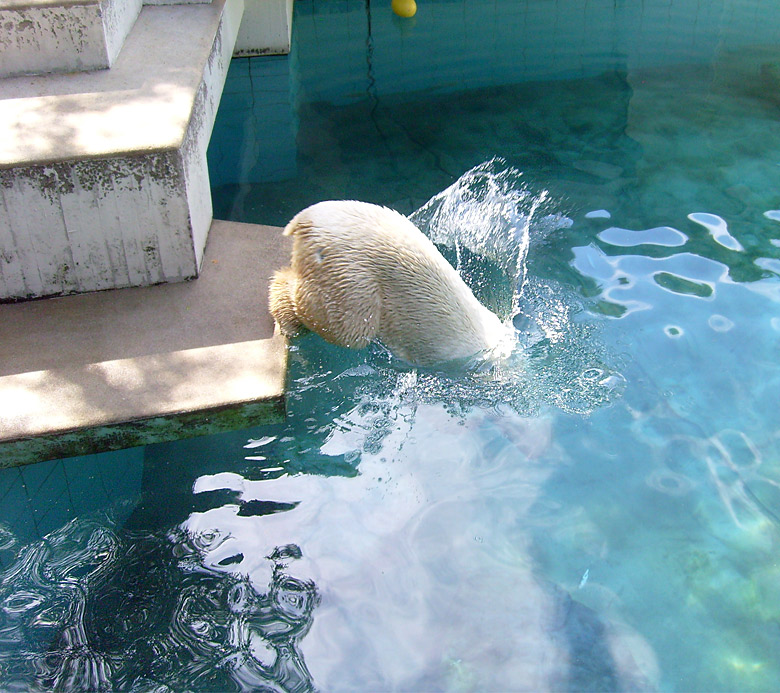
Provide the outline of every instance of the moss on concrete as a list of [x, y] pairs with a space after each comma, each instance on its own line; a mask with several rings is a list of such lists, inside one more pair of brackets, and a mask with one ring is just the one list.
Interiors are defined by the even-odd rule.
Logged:
[[217, 433], [260, 425], [281, 422], [284, 418], [284, 398], [246, 403], [194, 412], [187, 412], [164, 417], [155, 417], [107, 426], [70, 431], [62, 434], [14, 440], [0, 443], [0, 468], [15, 466], [80, 455], [90, 454]]

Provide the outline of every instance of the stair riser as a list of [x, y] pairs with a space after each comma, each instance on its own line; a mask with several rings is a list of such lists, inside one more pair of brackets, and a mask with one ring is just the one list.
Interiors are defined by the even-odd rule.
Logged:
[[112, 65], [119, 54], [126, 38], [133, 26], [141, 10], [143, 4], [142, 0], [103, 0], [102, 4], [103, 10], [103, 22], [106, 47], [108, 58], [108, 68]]
[[6, 214], [0, 217], [0, 245], [5, 251], [0, 260], [0, 278], [3, 298], [26, 298], [181, 280], [197, 275], [197, 266], [192, 243], [183, 168], [179, 155], [174, 152], [148, 156], [75, 162], [0, 171], [0, 186]]
[[77, 72], [108, 68], [117, 56], [141, 9], [142, 0], [104, 0], [100, 2], [46, 7], [31, 7], [19, 9], [0, 9], [0, 48], [3, 58], [0, 68], [0, 77], [53, 72]]
[[0, 26], [5, 28], [0, 36], [3, 59], [0, 77], [42, 72], [65, 71], [82, 71], [107, 67], [109, 63], [99, 4], [85, 6], [30, 8], [0, 11]]

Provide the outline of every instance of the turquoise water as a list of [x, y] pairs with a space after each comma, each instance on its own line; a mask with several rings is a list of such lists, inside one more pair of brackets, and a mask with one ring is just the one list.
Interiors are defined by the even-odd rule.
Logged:
[[514, 356], [490, 372], [445, 375], [404, 367], [379, 348], [349, 353], [309, 335], [291, 346], [287, 423], [89, 457], [50, 462], [0, 472], [0, 689], [461, 691], [560, 690], [775, 691], [780, 680], [780, 258], [780, 12], [769, 2], [579, 2], [420, 2], [415, 26], [394, 21], [384, 4], [298, 0], [292, 56], [233, 61], [210, 152], [215, 214], [243, 221], [283, 224], [300, 208], [319, 199], [352, 197], [395, 206], [430, 233], [484, 301], [513, 321], [519, 338]]

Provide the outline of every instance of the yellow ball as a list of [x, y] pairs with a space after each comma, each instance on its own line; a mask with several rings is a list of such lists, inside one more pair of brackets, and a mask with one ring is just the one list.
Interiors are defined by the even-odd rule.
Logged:
[[392, 0], [391, 7], [393, 12], [400, 17], [408, 18], [412, 17], [416, 14], [417, 8], [415, 0]]

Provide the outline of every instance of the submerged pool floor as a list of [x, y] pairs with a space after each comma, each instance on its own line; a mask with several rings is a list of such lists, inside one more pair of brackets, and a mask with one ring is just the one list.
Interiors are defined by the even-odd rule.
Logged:
[[[656, 23], [679, 4], [643, 2], [645, 17], [617, 17], [671, 60], [630, 61], [631, 34], [599, 53], [577, 31], [599, 34], [587, 15], [554, 25], [578, 38], [549, 53], [558, 73], [530, 74], [532, 50], [495, 42], [482, 57], [507, 81], [515, 64], [525, 64], [524, 78], [497, 84], [441, 51], [415, 52], [415, 32], [435, 36], [434, 17], [451, 33], [455, 15], [481, 35], [524, 30], [541, 35], [539, 3], [527, 2], [526, 16], [502, 15], [513, 3], [476, 3], [483, 15], [456, 2], [420, 3], [416, 27], [399, 26], [375, 8], [367, 38], [368, 2], [296, 3], [296, 44], [290, 58], [233, 62], [210, 153], [217, 216], [280, 225], [305, 205], [326, 198], [359, 198], [413, 213], [423, 229], [433, 235], [450, 230], [441, 247], [485, 299], [520, 288], [515, 308], [516, 358], [491, 374], [438, 374], [404, 367], [378, 348], [348, 353], [309, 335], [290, 347], [287, 422], [0, 472], [0, 687], [143, 690], [425, 691], [572, 690], [774, 691], [780, 678], [780, 425], [780, 99], [780, 45], [765, 36], [776, 17], [769, 5], [745, 0], [708, 25], [717, 2], [699, 6], [697, 30], [723, 39], [708, 57], [672, 53], [691, 42]], [[762, 43], [728, 48], [740, 27], [761, 27]], [[261, 147], [263, 124], [276, 122], [275, 138]], [[336, 57], [321, 48], [338, 35], [342, 49]], [[516, 62], [502, 68], [504, 47]]]

